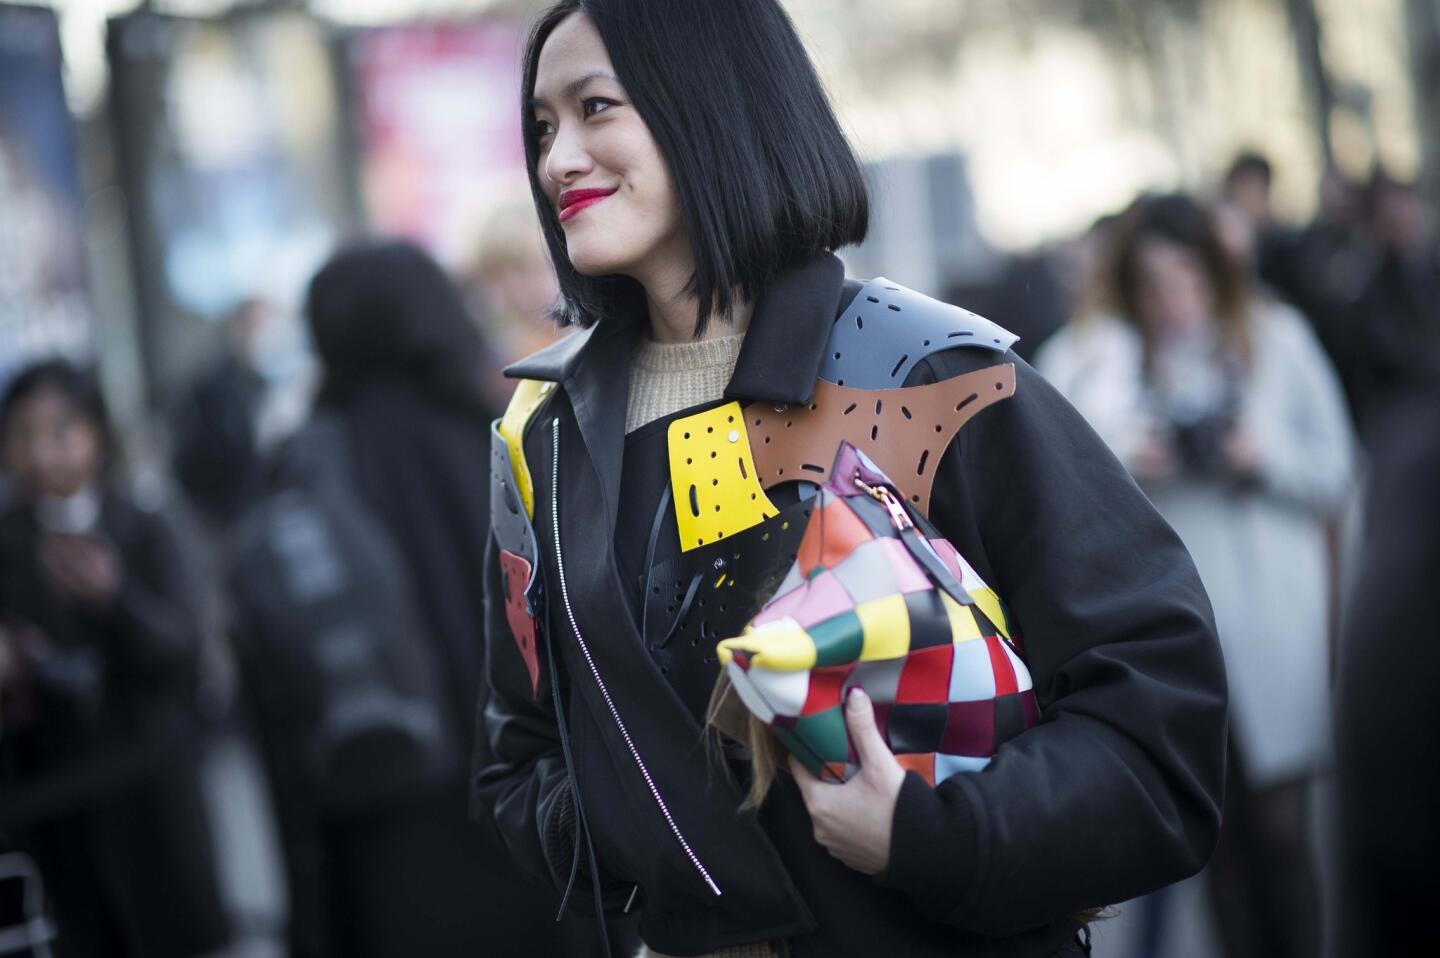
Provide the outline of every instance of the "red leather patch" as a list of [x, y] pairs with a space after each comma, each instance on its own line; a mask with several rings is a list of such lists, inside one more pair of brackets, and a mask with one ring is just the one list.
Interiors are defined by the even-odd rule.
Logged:
[[525, 596], [525, 588], [531, 579], [532, 565], [526, 559], [502, 549], [499, 553], [507, 619], [515, 641], [527, 668], [532, 683], [532, 694], [538, 699], [540, 670], [539, 666], [535, 620], [528, 607]]

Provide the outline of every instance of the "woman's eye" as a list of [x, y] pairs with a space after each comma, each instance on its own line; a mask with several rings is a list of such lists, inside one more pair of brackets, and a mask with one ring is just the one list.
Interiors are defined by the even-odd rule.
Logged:
[[583, 115], [588, 118], [616, 105], [614, 101], [603, 98], [595, 97], [583, 99], [582, 104]]
[[554, 133], [554, 128], [548, 121], [537, 119], [532, 121], [531, 128], [533, 136], [538, 140], [550, 135]]

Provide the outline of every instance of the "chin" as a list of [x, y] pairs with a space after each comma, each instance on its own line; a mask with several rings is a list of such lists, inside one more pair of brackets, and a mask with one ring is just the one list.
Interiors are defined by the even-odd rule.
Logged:
[[588, 248], [590, 244], [572, 244], [567, 250], [568, 257], [573, 268], [582, 275], [590, 277], [598, 277], [628, 272], [627, 267], [630, 261], [627, 257], [616, 256], [612, 250], [596, 249]]

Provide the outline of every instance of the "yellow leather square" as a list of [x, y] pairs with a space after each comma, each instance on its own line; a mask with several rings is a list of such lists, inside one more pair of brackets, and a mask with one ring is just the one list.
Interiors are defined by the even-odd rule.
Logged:
[[1003, 606], [994, 590], [988, 587], [968, 589], [969, 593], [976, 604], [985, 615], [996, 627], [1004, 638], [1011, 638]]
[[904, 594], [897, 593], [857, 605], [855, 611], [862, 624], [864, 640], [859, 661], [872, 661], [899, 658], [908, 654], [910, 643], [910, 620]]
[[959, 603], [947, 593], [941, 590], [939, 594], [949, 619], [954, 642], [958, 643], [983, 638], [977, 622], [969, 608]]

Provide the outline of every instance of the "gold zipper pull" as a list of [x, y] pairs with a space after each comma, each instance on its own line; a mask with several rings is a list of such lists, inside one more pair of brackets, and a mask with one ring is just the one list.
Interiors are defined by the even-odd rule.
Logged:
[[897, 530], [902, 532], [913, 528], [913, 523], [899, 501], [887, 487], [871, 485], [863, 481], [857, 471], [853, 479], [854, 484], [868, 495], [883, 504]]

